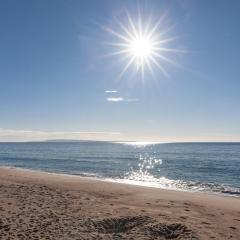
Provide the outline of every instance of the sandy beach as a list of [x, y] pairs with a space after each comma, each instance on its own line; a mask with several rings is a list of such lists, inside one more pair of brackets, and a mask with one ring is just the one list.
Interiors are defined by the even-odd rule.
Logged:
[[0, 168], [0, 239], [219, 239], [240, 239], [240, 199], [232, 197], [225, 197], [196, 193], [174, 191], [107, 182], [73, 176], [67, 176], [33, 171], [4, 168]]

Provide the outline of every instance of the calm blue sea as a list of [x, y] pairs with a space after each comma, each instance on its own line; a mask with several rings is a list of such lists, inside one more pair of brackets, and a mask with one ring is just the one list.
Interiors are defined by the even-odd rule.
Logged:
[[0, 143], [0, 165], [58, 173], [92, 177], [134, 184], [144, 185], [169, 189], [175, 189], [187, 191], [201, 191], [213, 193], [226, 194], [234, 196], [240, 196], [240, 143], [174, 143], [154, 144], [132, 143], [81, 142], [38, 142], [33, 143]]

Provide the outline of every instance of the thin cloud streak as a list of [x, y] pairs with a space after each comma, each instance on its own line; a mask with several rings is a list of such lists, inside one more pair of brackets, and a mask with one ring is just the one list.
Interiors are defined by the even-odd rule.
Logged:
[[134, 98], [126, 98], [126, 99], [122, 97], [110, 97], [105, 99], [108, 101], [113, 102], [138, 102], [139, 100], [140, 99]]
[[70, 132], [62, 131], [48, 131], [28, 130], [24, 130], [6, 129], [0, 128], [0, 141], [2, 142], [7, 141], [5, 142], [12, 141], [40, 141], [49, 140], [60, 139], [67, 140], [71, 139], [78, 140], [108, 140], [112, 138], [120, 136], [121, 134], [120, 132], [116, 132], [94, 131], [68, 131]]
[[117, 93], [119, 91], [115, 90], [106, 90], [105, 93]]
[[107, 101], [114, 102], [120, 102], [124, 101], [124, 98], [120, 97], [110, 97], [106, 98]]

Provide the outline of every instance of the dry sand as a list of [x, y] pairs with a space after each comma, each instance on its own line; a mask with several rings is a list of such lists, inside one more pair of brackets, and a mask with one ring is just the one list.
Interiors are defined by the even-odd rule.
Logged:
[[0, 168], [0, 239], [101, 239], [184, 239], [240, 239], [240, 199], [228, 197], [213, 196], [205, 194], [181, 192], [106, 182], [71, 176], [56, 175], [46, 173], [4, 168]]

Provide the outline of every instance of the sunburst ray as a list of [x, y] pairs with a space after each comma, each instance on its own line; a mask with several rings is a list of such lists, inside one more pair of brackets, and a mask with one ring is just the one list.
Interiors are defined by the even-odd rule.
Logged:
[[116, 37], [117, 41], [108, 43], [110, 45], [119, 48], [113, 52], [108, 55], [109, 56], [121, 55], [126, 57], [128, 60], [120, 74], [120, 77], [133, 65], [135, 64], [135, 69], [140, 72], [143, 78], [145, 74], [145, 67], [151, 72], [152, 76], [154, 73], [152, 65], [155, 65], [161, 72], [167, 78], [169, 75], [164, 68], [163, 63], [176, 64], [165, 54], [170, 53], [182, 53], [186, 51], [168, 47], [169, 43], [174, 41], [178, 37], [166, 37], [167, 28], [163, 29], [163, 21], [166, 17], [165, 13], [155, 24], [151, 25], [150, 18], [143, 25], [144, 21], [139, 11], [137, 21], [134, 21], [130, 14], [126, 11], [127, 21], [127, 25], [116, 18], [116, 22], [119, 27], [119, 31], [112, 29], [108, 27], [104, 27], [105, 31], [106, 31]]

